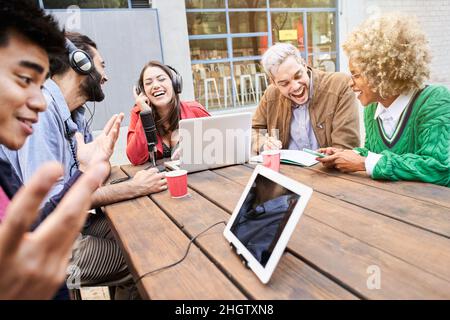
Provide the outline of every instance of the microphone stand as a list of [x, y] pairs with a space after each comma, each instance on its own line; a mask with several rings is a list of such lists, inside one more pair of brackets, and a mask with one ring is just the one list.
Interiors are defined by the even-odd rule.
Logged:
[[144, 110], [140, 112], [140, 116], [142, 123], [147, 142], [148, 151], [149, 157], [149, 161], [153, 167], [156, 167], [157, 149], [157, 142], [156, 129], [151, 108], [144, 102]]
[[152, 142], [148, 143], [149, 161], [152, 165], [154, 167], [156, 167], [156, 163], [157, 153], [156, 144]]

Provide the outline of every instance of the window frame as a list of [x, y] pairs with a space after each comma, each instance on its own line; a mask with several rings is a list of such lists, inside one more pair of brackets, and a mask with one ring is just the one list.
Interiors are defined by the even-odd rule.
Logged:
[[[272, 27], [271, 17], [272, 13], [299, 13], [303, 14], [305, 41], [304, 45], [305, 49], [301, 54], [307, 62], [310, 57], [314, 58], [315, 54], [308, 52], [308, 26], [307, 19], [308, 13], [333, 13], [335, 17], [335, 24], [336, 46], [335, 50], [331, 50], [330, 54], [336, 56], [336, 71], [340, 71], [340, 47], [339, 30], [340, 18], [339, 14], [340, 10], [340, 1], [336, 0], [336, 7], [308, 8], [271, 8], [270, 4], [270, 0], [266, 0], [266, 8], [229, 8], [229, 0], [224, 0], [225, 8], [191, 9], [186, 9], [186, 13], [214, 13], [218, 12], [225, 13], [226, 19], [226, 33], [220, 34], [196, 35], [189, 35], [188, 40], [201, 40], [226, 39], [227, 47], [227, 58], [217, 59], [205, 59], [191, 60], [191, 65], [201, 64], [222, 63], [230, 63], [231, 77], [232, 81], [235, 81], [234, 63], [239, 62], [253, 60], [261, 60], [262, 56], [253, 56], [233, 57], [233, 39], [239, 37], [256, 37], [267, 36], [268, 42], [268, 47], [273, 46]], [[230, 20], [230, 12], [266, 12], [268, 32], [240, 33], [231, 33]], [[238, 95], [233, 84], [232, 89], [233, 96]], [[236, 104], [235, 106], [229, 108], [236, 108]]]

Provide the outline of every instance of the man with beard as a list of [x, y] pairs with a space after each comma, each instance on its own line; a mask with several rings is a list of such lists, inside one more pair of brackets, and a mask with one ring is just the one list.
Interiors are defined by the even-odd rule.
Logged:
[[[102, 146], [97, 141], [101, 140], [104, 133], [94, 140], [84, 117], [84, 104], [88, 101], [102, 101], [105, 97], [101, 86], [108, 80], [105, 73], [105, 64], [95, 44], [89, 37], [76, 33], [66, 33], [66, 37], [69, 41], [67, 46], [69, 52], [62, 55], [50, 55], [50, 70], [51, 78], [45, 82], [42, 90], [49, 108], [41, 114], [39, 123], [34, 126], [34, 134], [19, 152], [1, 148], [0, 157], [5, 158], [10, 162], [23, 182], [27, 182], [39, 166], [51, 159], [63, 163], [65, 169], [64, 178], [50, 193], [48, 197], [57, 194], [78, 168], [87, 164], [94, 150]], [[98, 285], [117, 286], [123, 290], [116, 290], [116, 298], [132, 298], [129, 293], [135, 294], [132, 279], [120, 249], [114, 238], [103, 213], [92, 214], [74, 247], [71, 263], [73, 267], [68, 269], [73, 271], [68, 278], [79, 279], [81, 286], [94, 286]], [[92, 198], [94, 208], [164, 190], [167, 186], [164, 176], [155, 169], [139, 171], [133, 179], [119, 184], [103, 186], [97, 189]], [[79, 71], [70, 64], [70, 51], [82, 50], [89, 56], [94, 66], [88, 74]], [[47, 217], [41, 216], [40, 222]], [[104, 132], [109, 128], [106, 124]]]

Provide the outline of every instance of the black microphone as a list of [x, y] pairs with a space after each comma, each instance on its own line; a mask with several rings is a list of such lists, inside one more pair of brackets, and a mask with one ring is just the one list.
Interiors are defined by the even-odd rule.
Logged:
[[149, 154], [150, 159], [148, 160], [156, 167], [156, 148], [157, 142], [156, 127], [153, 116], [152, 110], [150, 108], [140, 112], [140, 116], [147, 142]]

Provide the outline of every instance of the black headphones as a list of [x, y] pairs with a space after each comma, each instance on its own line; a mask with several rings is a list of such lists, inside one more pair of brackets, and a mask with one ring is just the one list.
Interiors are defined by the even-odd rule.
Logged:
[[[66, 38], [66, 48], [69, 52], [69, 63], [72, 69], [79, 74], [84, 75], [89, 75], [92, 77], [91, 73], [95, 67], [92, 59], [90, 55], [86, 52], [77, 48], [73, 43], [73, 42]], [[70, 169], [70, 175], [72, 175], [72, 171], [73, 167], [79, 168], [79, 163], [77, 159], [76, 153], [76, 149], [70, 136], [69, 129], [66, 122], [64, 122], [66, 130], [67, 137], [71, 151], [74, 163]], [[95, 101], [94, 103], [94, 114], [95, 112]], [[91, 120], [93, 116], [91, 113]], [[90, 126], [90, 124], [87, 125]]]
[[[173, 91], [174, 89], [175, 94], [181, 94], [183, 86], [182, 76], [180, 75], [176, 69], [168, 65], [163, 65], [166, 67], [171, 71], [171, 76]], [[139, 79], [136, 88], [136, 92], [138, 95], [142, 92], [144, 92], [144, 89]]]
[[88, 75], [92, 72], [94, 68], [94, 64], [92, 59], [90, 55], [86, 52], [77, 48], [70, 40], [66, 38], [66, 47], [69, 52], [69, 63], [73, 70], [82, 75]]
[[174, 90], [176, 94], [181, 94], [183, 86], [182, 76], [179, 74], [177, 70], [172, 67], [168, 65], [165, 66], [171, 70], [172, 70], [172, 85]]

